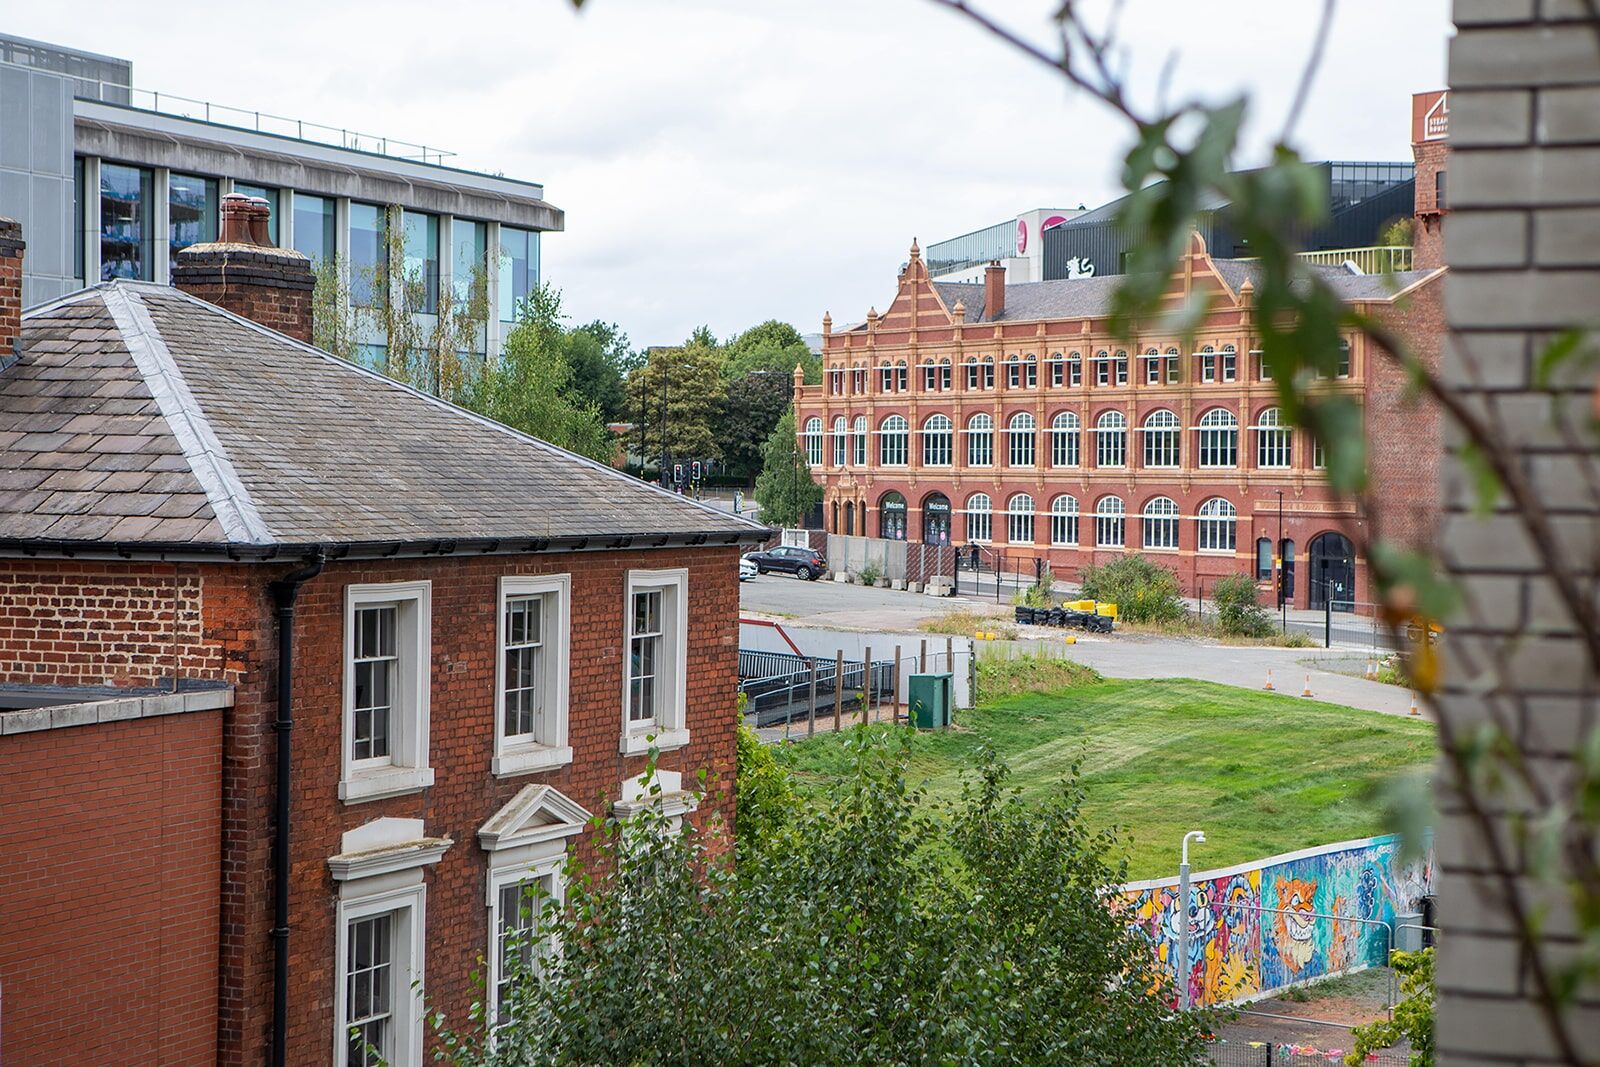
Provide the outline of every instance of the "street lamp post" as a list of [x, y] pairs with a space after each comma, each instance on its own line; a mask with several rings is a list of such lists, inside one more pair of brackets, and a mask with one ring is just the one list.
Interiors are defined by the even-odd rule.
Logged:
[[1281, 631], [1286, 634], [1287, 630], [1287, 607], [1286, 560], [1284, 532], [1283, 492], [1280, 488], [1277, 492], [1278, 504], [1278, 550], [1277, 555], [1279, 572], [1278, 593], [1281, 617]]
[[669, 453], [667, 436], [668, 420], [668, 388], [669, 380], [667, 359], [663, 356], [661, 367], [662, 384], [661, 429], [661, 481], [664, 488], [668, 483], [668, 457]]
[[1179, 949], [1177, 971], [1177, 978], [1180, 990], [1180, 1007], [1184, 1010], [1191, 1008], [1191, 997], [1189, 980], [1190, 974], [1191, 925], [1189, 844], [1192, 840], [1197, 843], [1206, 843], [1204, 831], [1191, 831], [1183, 837], [1181, 845], [1181, 859], [1179, 871], [1179, 892], [1177, 904], [1180, 910], [1179, 921]]

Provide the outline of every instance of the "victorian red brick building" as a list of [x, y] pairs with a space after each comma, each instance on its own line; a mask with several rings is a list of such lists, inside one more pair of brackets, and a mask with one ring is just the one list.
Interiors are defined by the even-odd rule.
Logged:
[[[824, 317], [823, 383], [796, 387], [797, 428], [812, 469], [825, 482], [824, 521], [831, 532], [954, 544], [1048, 562], [1057, 575], [1072, 580], [1082, 566], [1136, 551], [1167, 561], [1190, 593], [1229, 573], [1275, 579], [1275, 557], [1284, 560], [1283, 585], [1297, 607], [1367, 598], [1365, 564], [1353, 549], [1368, 522], [1380, 521], [1386, 537], [1425, 538], [1434, 517], [1437, 423], [1427, 410], [1407, 401], [1398, 371], [1360, 336], [1349, 337], [1342, 358], [1317, 387], [1360, 399], [1382, 515], [1360, 515], [1326, 488], [1321, 456], [1307, 435], [1283, 419], [1251, 325], [1254, 266], [1246, 261], [1213, 259], [1196, 235], [1167, 294], [1173, 304], [1201, 298], [1209, 307], [1191, 344], [1156, 326], [1131, 339], [1113, 334], [1109, 318], [1116, 276], [1008, 284], [1000, 266], [992, 266], [983, 284], [932, 283], [915, 242], [888, 309], [842, 331]], [[1341, 267], [1311, 267], [1357, 310], [1384, 317], [1424, 359], [1437, 360], [1441, 331], [1439, 270], [1368, 277]]]
[[[502, 940], [517, 926], [524, 892], [561, 893], [560, 865], [590, 818], [643, 803], [640, 778], [652, 743], [660, 752], [657, 803], [695, 821], [732, 817], [738, 551], [767, 532], [438, 401], [308, 346], [309, 291], [302, 257], [258, 246], [225, 224], [226, 242], [188, 249], [179, 270], [224, 308], [175, 289], [126, 280], [98, 285], [19, 315], [0, 298], [0, 827], [11, 846], [0, 857], [0, 1060], [6, 1063], [364, 1063], [347, 1038], [354, 1026], [393, 1064], [422, 1064], [426, 1050], [420, 995], [464, 1024], [483, 969], [493, 999]], [[14, 224], [0, 243], [0, 289], [21, 267]], [[713, 786], [686, 790], [703, 769]]]

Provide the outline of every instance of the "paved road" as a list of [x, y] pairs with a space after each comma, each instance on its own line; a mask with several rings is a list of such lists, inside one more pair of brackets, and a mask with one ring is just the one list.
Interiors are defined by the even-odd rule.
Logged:
[[[1190, 677], [1251, 689], [1263, 688], [1269, 668], [1277, 691], [1299, 696], [1308, 682], [1316, 699], [1402, 716], [1408, 714], [1412, 695], [1404, 688], [1365, 680], [1360, 676], [1363, 653], [1350, 651], [1226, 645], [1198, 640], [1118, 633], [1111, 635], [1079, 635], [1071, 656], [1111, 677], [1136, 678]], [[769, 575], [741, 584], [741, 610], [795, 624], [890, 632], [916, 632], [922, 619], [957, 609], [995, 611], [994, 601], [944, 598], [823, 581], [805, 582], [785, 576]], [[1027, 629], [1049, 641], [1060, 642], [1061, 631]]]

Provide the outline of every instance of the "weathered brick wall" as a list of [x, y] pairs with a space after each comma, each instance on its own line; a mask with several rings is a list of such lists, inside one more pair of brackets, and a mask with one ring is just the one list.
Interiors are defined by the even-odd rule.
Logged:
[[0, 559], [0, 682], [78, 686], [159, 686], [174, 677], [219, 679], [227, 675], [229, 629], [216, 626], [220, 605], [212, 609], [213, 623], [209, 633], [202, 621], [207, 592], [214, 598], [227, 595], [216, 585], [204, 589], [199, 565], [191, 564], [91, 562], [65, 564], [55, 561]]
[[[1569, 563], [1583, 574], [1594, 575], [1596, 503], [1584, 473], [1595, 468], [1594, 436], [1585, 428], [1570, 438], [1553, 419], [1550, 393], [1534, 388], [1534, 367], [1548, 331], [1593, 321], [1600, 286], [1600, 52], [1593, 27], [1571, 21], [1586, 14], [1584, 4], [1567, 0], [1455, 0], [1456, 37], [1451, 48], [1451, 211], [1446, 239], [1448, 320], [1455, 333], [1444, 354], [1444, 377], [1500, 425], [1499, 435], [1525, 453], [1525, 468], [1553, 519]], [[1441, 484], [1447, 513], [1442, 552], [1468, 594], [1468, 616], [1449, 638], [1442, 712], [1460, 730], [1470, 729], [1492, 709], [1501, 713], [1546, 783], [1560, 783], [1579, 744], [1596, 723], [1596, 679], [1520, 525], [1506, 512], [1481, 520], [1473, 516], [1469, 480], [1447, 459]], [[1492, 857], [1446, 788], [1438, 839], [1444, 933], [1439, 947], [1438, 1063], [1448, 1066], [1557, 1063], [1549, 1030], [1531, 1001], [1532, 987]], [[1569, 1017], [1581, 1056], [1600, 1057], [1600, 992], [1591, 987]], [[1533, 891], [1553, 909], [1543, 923], [1544, 938], [1558, 957], [1572, 951], [1572, 924], [1557, 895]], [[1587, 412], [1594, 383], [1592, 368], [1568, 381], [1573, 409]], [[1524, 854], [1506, 833], [1510, 872], [1528, 886]], [[1496, 677], [1510, 681], [1510, 693], [1494, 690]]]
[[182, 250], [173, 265], [174, 286], [236, 314], [308, 343], [311, 339], [314, 278], [306, 257], [294, 250], [209, 243]]
[[0, 1063], [71, 1067], [94, 1063], [203, 1064], [216, 1062], [220, 854], [221, 712], [205, 711], [0, 736], [0, 922], [5, 933], [0, 939]]
[[[1438, 406], [1412, 393], [1403, 370], [1384, 354], [1374, 351], [1369, 362], [1364, 400], [1369, 464], [1373, 493], [1371, 522], [1378, 537], [1422, 549], [1434, 544], [1439, 522], [1439, 449], [1419, 443], [1441, 441], [1441, 420]], [[1376, 312], [1378, 318], [1401, 338], [1409, 352], [1430, 368], [1438, 369], [1445, 327], [1442, 286], [1436, 281], [1420, 286], [1396, 306]]]

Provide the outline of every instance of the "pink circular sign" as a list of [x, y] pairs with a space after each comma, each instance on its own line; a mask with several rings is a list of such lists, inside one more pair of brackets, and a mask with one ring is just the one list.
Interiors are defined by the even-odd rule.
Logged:
[[1028, 229], [1025, 220], [1020, 219], [1017, 221], [1016, 242], [1016, 255], [1021, 256], [1026, 254], [1028, 238]]

